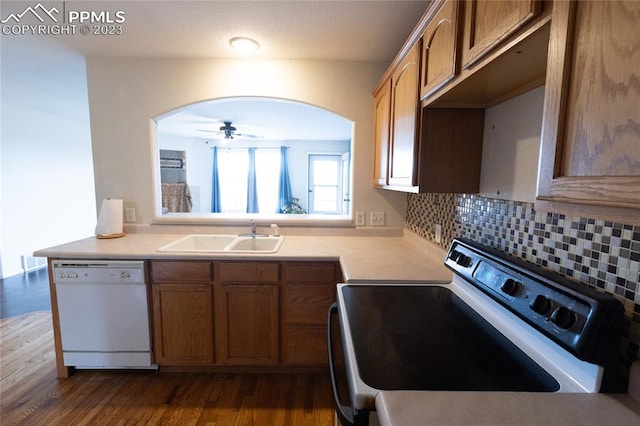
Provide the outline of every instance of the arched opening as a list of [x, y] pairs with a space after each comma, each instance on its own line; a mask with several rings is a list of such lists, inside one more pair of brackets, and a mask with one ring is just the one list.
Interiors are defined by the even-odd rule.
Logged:
[[218, 99], [185, 106], [156, 118], [157, 128], [156, 179], [157, 193], [156, 208], [158, 216], [165, 220], [182, 218], [217, 219], [273, 218], [282, 221], [335, 220], [351, 219], [353, 122], [327, 110], [309, 104], [278, 98], [244, 96]]

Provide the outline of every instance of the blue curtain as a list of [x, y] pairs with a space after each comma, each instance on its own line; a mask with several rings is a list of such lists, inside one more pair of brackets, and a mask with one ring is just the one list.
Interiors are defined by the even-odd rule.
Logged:
[[279, 183], [279, 204], [280, 208], [278, 213], [282, 213], [283, 207], [291, 203], [292, 199], [292, 195], [291, 186], [288, 167], [287, 154], [287, 147], [281, 146], [281, 165]]
[[246, 213], [259, 213], [257, 190], [256, 172], [255, 159], [255, 152], [256, 148], [248, 148], [249, 160], [248, 180], [247, 191], [247, 204]]
[[222, 211], [221, 207], [220, 188], [218, 170], [218, 166], [217, 147], [213, 147], [213, 162], [212, 185], [211, 210], [212, 213], [219, 213]]

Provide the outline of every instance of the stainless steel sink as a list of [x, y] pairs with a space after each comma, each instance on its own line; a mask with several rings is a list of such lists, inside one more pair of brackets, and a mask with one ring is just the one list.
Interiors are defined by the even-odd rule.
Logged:
[[265, 236], [258, 236], [254, 237], [248, 236], [224, 235], [206, 234], [192, 234], [181, 238], [167, 245], [161, 247], [156, 251], [163, 252], [204, 253], [227, 253], [231, 252], [236, 253], [276, 253], [279, 249], [283, 241], [283, 237]]

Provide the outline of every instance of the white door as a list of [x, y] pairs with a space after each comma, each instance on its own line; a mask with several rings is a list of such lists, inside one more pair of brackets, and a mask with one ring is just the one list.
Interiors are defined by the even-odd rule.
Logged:
[[341, 214], [343, 195], [343, 191], [342, 154], [311, 154], [309, 157], [309, 196], [308, 205], [310, 214]]

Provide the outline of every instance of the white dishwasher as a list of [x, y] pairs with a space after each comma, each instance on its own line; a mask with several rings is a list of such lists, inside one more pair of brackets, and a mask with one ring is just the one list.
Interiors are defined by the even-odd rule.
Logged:
[[64, 365], [79, 368], [153, 368], [149, 322], [148, 295], [143, 261], [56, 260], [52, 262], [53, 275], [57, 297]]

